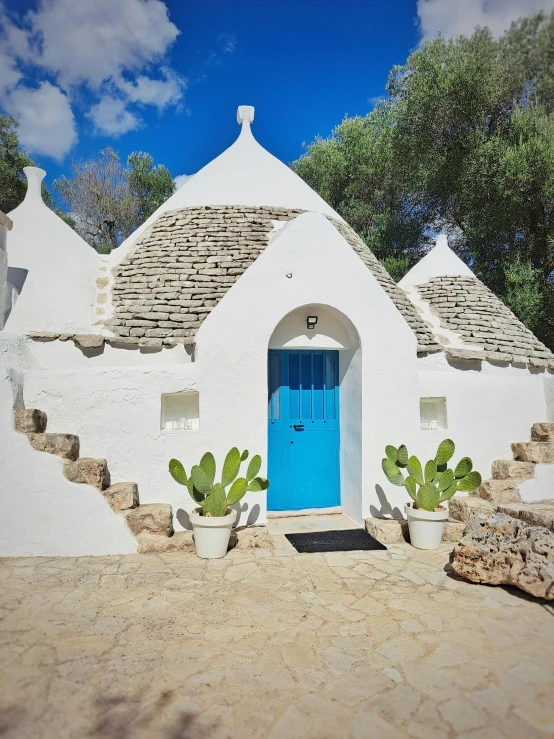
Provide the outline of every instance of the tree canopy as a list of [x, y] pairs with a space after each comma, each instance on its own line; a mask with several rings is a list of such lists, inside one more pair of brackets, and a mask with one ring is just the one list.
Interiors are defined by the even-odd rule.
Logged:
[[472, 36], [428, 41], [410, 55], [405, 64], [392, 68], [387, 85], [388, 97], [365, 117], [345, 118], [327, 139], [318, 137], [291, 166], [354, 227], [397, 280], [424, 254], [437, 231], [448, 231], [451, 245], [489, 287], [494, 290], [543, 341], [554, 347], [554, 16], [541, 13], [516, 23], [498, 40], [486, 29], [477, 29]]
[[98, 251], [106, 254], [116, 247], [151, 215], [176, 189], [169, 170], [164, 165], [154, 165], [153, 157], [143, 152], [133, 152], [124, 166], [117, 152], [110, 147], [100, 151], [96, 158], [74, 161], [71, 165], [71, 177], [62, 176], [53, 183], [63, 199], [67, 204], [75, 222], [75, 230]]

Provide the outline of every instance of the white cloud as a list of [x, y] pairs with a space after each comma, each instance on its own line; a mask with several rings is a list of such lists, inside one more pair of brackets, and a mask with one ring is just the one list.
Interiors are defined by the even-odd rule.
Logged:
[[169, 19], [166, 4], [157, 0], [43, 0], [37, 11], [29, 13], [28, 18], [36, 42], [34, 48], [37, 61], [56, 75], [63, 87], [84, 83], [93, 88], [99, 88], [105, 81], [118, 76], [124, 71], [139, 71], [146, 65], [161, 59], [179, 33], [178, 29]]
[[55, 159], [60, 160], [71, 148], [77, 140], [77, 135], [73, 113], [67, 96], [58, 88], [45, 80], [37, 89], [20, 86], [11, 92], [4, 100], [4, 106], [8, 112], [20, 121], [19, 137], [24, 148], [36, 153], [50, 156]]
[[131, 82], [123, 79], [118, 80], [117, 85], [130, 101], [153, 105], [159, 108], [160, 110], [170, 105], [176, 104], [181, 98], [186, 87], [186, 81], [169, 68], [163, 67], [160, 71], [164, 79], [153, 79], [144, 75], [137, 76], [135, 80]]
[[193, 175], [182, 174], [181, 175], [177, 175], [174, 179], [174, 184], [175, 182], [176, 189], [178, 189], [184, 185], [192, 176]]
[[105, 97], [97, 104], [90, 108], [88, 115], [93, 122], [97, 132], [111, 135], [116, 137], [135, 129], [141, 125], [140, 119], [127, 110], [123, 101], [115, 98]]
[[463, 35], [471, 35], [477, 26], [488, 26], [494, 36], [498, 37], [515, 21], [521, 17], [529, 16], [543, 10], [548, 12], [554, 10], [554, 0], [418, 0], [417, 8], [421, 33], [424, 40], [436, 37], [440, 33], [447, 38]]
[[[170, 21], [166, 4], [160, 0], [38, 0], [37, 8], [29, 12], [16, 23], [0, 11], [0, 104], [11, 113], [18, 99], [18, 109], [27, 109], [27, 121], [21, 120], [20, 132], [27, 130], [27, 145], [30, 151], [59, 157], [64, 147], [59, 144], [63, 131], [67, 136], [65, 151], [75, 142], [74, 120], [70, 105], [83, 107], [86, 115], [93, 123], [97, 132], [112, 135], [120, 135], [141, 126], [140, 107], [153, 106], [160, 110], [172, 105], [179, 105], [186, 89], [186, 82], [167, 63], [167, 52], [179, 34], [179, 29]], [[41, 134], [42, 121], [32, 116], [23, 103], [34, 97], [42, 103], [48, 94], [54, 105], [53, 114], [58, 114], [63, 122], [49, 149], [48, 138]], [[33, 85], [26, 76], [30, 73], [42, 79], [48, 78], [48, 87], [32, 90]], [[96, 98], [96, 102], [85, 104], [91, 95], [83, 95], [83, 87]], [[30, 131], [34, 121], [38, 131]]]

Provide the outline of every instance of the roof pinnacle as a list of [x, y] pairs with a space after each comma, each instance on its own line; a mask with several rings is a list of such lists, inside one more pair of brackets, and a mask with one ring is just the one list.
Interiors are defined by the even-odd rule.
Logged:
[[250, 124], [254, 119], [254, 114], [255, 110], [253, 106], [239, 106], [237, 109], [237, 123], [242, 124], [243, 130], [249, 128]]

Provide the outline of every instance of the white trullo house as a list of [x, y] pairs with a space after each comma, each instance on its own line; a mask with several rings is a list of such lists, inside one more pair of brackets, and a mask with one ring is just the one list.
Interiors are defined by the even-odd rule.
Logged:
[[[241, 503], [239, 525], [265, 522], [268, 511], [338, 510], [360, 523], [367, 516], [393, 515], [406, 501], [406, 490], [388, 485], [381, 468], [384, 445], [405, 443], [419, 456], [433, 456], [438, 441], [449, 436], [487, 477], [494, 459], [511, 458], [510, 443], [528, 440], [531, 424], [554, 419], [554, 355], [534, 337], [449, 248], [444, 237], [397, 286], [351, 227], [294, 173], [257, 143], [250, 130], [254, 109], [242, 106], [237, 112], [242, 129], [235, 143], [191, 178], [110, 256], [99, 256], [41, 201], [42, 169], [28, 168], [28, 193], [23, 203], [0, 222], [0, 294], [4, 309], [0, 314], [1, 500], [1, 555], [133, 553], [144, 521], [161, 537], [186, 527], [193, 502], [167, 472], [169, 458], [178, 457], [189, 469], [209, 449], [220, 460], [232, 445], [262, 454], [271, 486], [267, 493], [248, 494]], [[547, 498], [554, 482], [548, 444], [519, 445], [536, 465], [534, 476], [518, 485], [523, 499]]]

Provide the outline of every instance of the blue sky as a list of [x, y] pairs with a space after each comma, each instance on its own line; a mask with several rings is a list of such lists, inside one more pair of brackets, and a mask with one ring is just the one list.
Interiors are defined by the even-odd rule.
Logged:
[[234, 114], [239, 103], [256, 106], [254, 133], [259, 142], [287, 163], [302, 154], [302, 143], [311, 141], [317, 134], [326, 135], [346, 115], [363, 115], [371, 109], [375, 99], [384, 94], [389, 69], [405, 59], [424, 38], [470, 32], [478, 24], [488, 24], [497, 35], [515, 18], [543, 8], [553, 9], [554, 0], [165, 0], [0, 0], [0, 109], [21, 119], [21, 140], [33, 157], [48, 171], [47, 182], [68, 171], [71, 158], [88, 157], [109, 144], [125, 157], [133, 150], [147, 151], [175, 175], [193, 173], [233, 142], [238, 132]]

